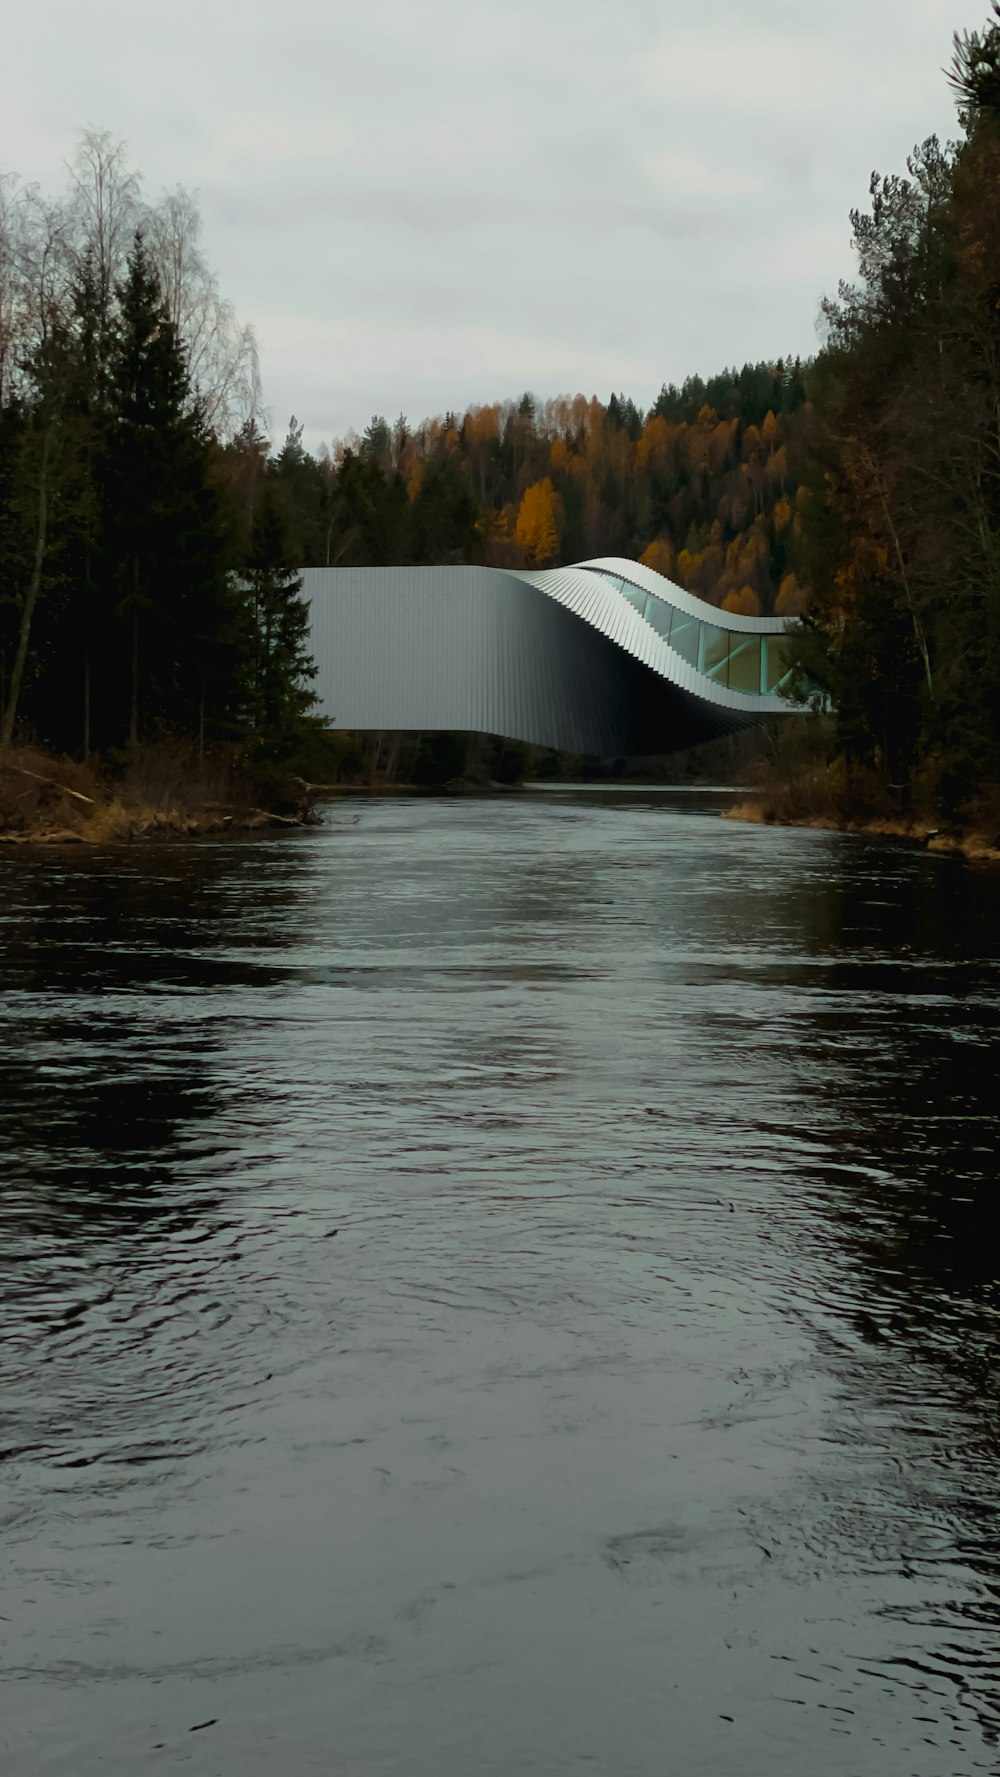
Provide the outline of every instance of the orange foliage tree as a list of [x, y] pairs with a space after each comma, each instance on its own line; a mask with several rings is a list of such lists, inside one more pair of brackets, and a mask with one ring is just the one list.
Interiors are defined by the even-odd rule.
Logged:
[[515, 542], [526, 551], [533, 563], [540, 566], [554, 561], [559, 556], [562, 504], [550, 477], [546, 475], [539, 481], [531, 484], [526, 488], [519, 507], [515, 529]]
[[[392, 487], [367, 489], [378, 507], [383, 498], [394, 526], [391, 559], [406, 559], [419, 501], [424, 516], [436, 478], [429, 471], [443, 461], [456, 514], [464, 510], [459, 480], [476, 506], [474, 558], [496, 565], [528, 560], [538, 565], [608, 554], [640, 560], [719, 607], [749, 587], [760, 611], [772, 611], [783, 578], [792, 571], [803, 588], [810, 583], [803, 488], [819, 420], [807, 401], [800, 368], [779, 361], [665, 388], [646, 414], [625, 397], [559, 396], [540, 401], [525, 392], [520, 398], [470, 406], [462, 417], [447, 413], [411, 429], [402, 417], [395, 427], [388, 481], [398, 472], [408, 496], [408, 513], [397, 514]], [[323, 557], [338, 554], [338, 530], [352, 523], [352, 537], [371, 534], [370, 559], [381, 560], [378, 525], [338, 502], [323, 523]], [[442, 559], [458, 559], [469, 544], [465, 532], [448, 537], [438, 537]], [[345, 451], [336, 444], [332, 453], [339, 470]]]
[[640, 557], [641, 563], [667, 578], [672, 578], [674, 566], [673, 552], [668, 540], [659, 536], [647, 547]]

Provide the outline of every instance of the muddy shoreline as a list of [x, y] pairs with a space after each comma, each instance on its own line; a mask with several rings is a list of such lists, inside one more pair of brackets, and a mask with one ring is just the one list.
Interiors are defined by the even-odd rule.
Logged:
[[147, 749], [117, 774], [28, 748], [13, 749], [0, 760], [0, 846], [89, 846], [164, 838], [234, 835], [307, 826], [313, 817], [308, 787], [289, 784], [262, 786], [225, 763], [192, 760], [172, 748]]
[[959, 857], [974, 863], [1000, 864], [1000, 847], [992, 836], [970, 829], [941, 828], [928, 819], [896, 819], [881, 817], [853, 819], [824, 813], [793, 815], [776, 810], [769, 805], [766, 794], [755, 797], [751, 793], [722, 813], [724, 819], [749, 823], [848, 833], [863, 837], [898, 839], [937, 854]]

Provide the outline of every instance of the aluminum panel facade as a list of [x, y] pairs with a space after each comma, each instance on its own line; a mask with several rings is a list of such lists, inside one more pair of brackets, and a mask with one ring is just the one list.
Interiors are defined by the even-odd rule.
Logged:
[[[337, 729], [482, 732], [598, 757], [660, 752], [785, 713], [791, 706], [772, 692], [729, 689], [729, 658], [739, 658], [741, 681], [765, 680], [765, 651], [752, 638], [783, 634], [783, 620], [742, 618], [719, 612], [636, 563], [610, 559], [560, 569], [524, 572], [475, 567], [314, 569], [304, 571], [320, 709]], [[675, 614], [686, 650], [705, 656], [705, 635], [712, 637], [713, 665], [705, 671], [666, 640]]]

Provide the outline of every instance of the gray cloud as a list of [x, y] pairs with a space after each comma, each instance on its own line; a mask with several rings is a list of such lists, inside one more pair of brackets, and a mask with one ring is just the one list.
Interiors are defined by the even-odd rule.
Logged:
[[227, 293], [260, 330], [266, 393], [278, 433], [295, 410], [314, 440], [401, 408], [413, 417], [533, 389], [607, 394], [612, 384], [648, 403], [663, 380], [784, 351], [812, 351], [819, 296], [851, 271], [847, 210], [864, 199], [871, 167], [899, 168], [914, 140], [955, 129], [943, 68], [955, 27], [983, 22], [986, 0], [969, 14], [954, 0], [842, 0], [837, 8], [804, 7], [799, 0], [717, 1], [709, 13], [691, 0], [426, 0], [290, 0], [281, 9], [253, 0], [236, 10], [180, 0], [154, 21], [130, 0], [52, 1], [7, 23], [0, 75], [0, 164], [53, 185], [78, 128], [89, 123], [124, 136], [151, 192], [179, 183], [200, 188], [207, 245]]

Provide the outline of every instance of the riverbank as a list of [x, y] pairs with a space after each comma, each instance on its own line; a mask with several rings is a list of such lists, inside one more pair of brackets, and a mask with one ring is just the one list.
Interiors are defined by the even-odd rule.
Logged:
[[165, 745], [143, 749], [119, 771], [99, 769], [28, 748], [11, 749], [0, 760], [0, 845], [92, 845], [136, 841], [171, 835], [184, 837], [298, 827], [309, 823], [312, 808], [307, 788], [269, 785], [267, 794], [224, 761], [197, 761], [180, 749]]
[[825, 777], [758, 785], [747, 789], [742, 798], [723, 812], [726, 819], [752, 823], [844, 832], [868, 837], [900, 839], [938, 854], [958, 856], [975, 863], [1000, 864], [1000, 810], [995, 796], [985, 796], [970, 804], [965, 821], [947, 824], [930, 813], [903, 813], [877, 809], [863, 793], [858, 808], [852, 810], [849, 794]]

